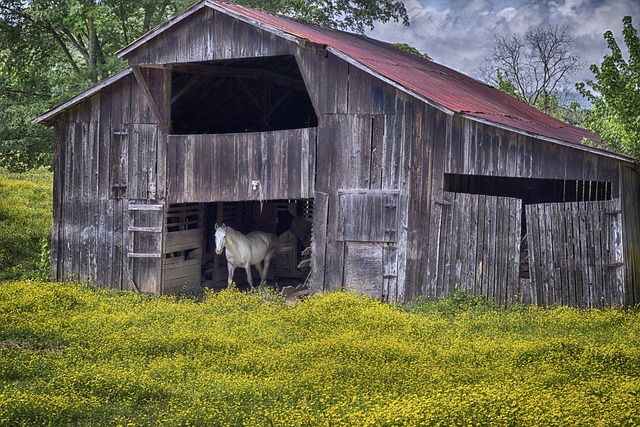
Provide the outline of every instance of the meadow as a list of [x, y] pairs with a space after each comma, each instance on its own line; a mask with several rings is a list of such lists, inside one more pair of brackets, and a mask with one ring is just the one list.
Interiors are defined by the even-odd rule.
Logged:
[[640, 426], [640, 317], [633, 311], [525, 307], [497, 308], [479, 298], [458, 293], [442, 301], [397, 306], [342, 292], [313, 296], [292, 307], [265, 289], [248, 294], [233, 290], [206, 294], [202, 299], [150, 296], [97, 289], [84, 285], [22, 280], [0, 284], [0, 426], [429, 426]]
[[51, 235], [52, 217], [52, 173], [44, 169], [33, 170], [25, 173], [12, 173], [0, 168], [0, 281], [27, 278], [49, 278], [49, 243]]
[[587, 310], [527, 307], [498, 308], [480, 298], [458, 293], [440, 301], [393, 305], [342, 292], [311, 296], [296, 305], [289, 305], [268, 289], [247, 294], [233, 290], [205, 294], [198, 298], [153, 296], [97, 289], [86, 285], [47, 283], [48, 240], [51, 224], [51, 173], [44, 171], [19, 175], [0, 172], [0, 426], [472, 426], [640, 426], [640, 317], [636, 310]]

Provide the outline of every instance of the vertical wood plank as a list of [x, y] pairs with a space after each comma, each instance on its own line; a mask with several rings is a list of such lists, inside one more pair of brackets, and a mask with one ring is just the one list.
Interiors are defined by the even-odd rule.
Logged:
[[383, 299], [388, 302], [399, 302], [397, 298], [398, 294], [397, 258], [397, 244], [389, 243], [385, 243], [383, 246]]
[[383, 189], [383, 184], [382, 180], [383, 172], [384, 139], [386, 116], [372, 116], [371, 131], [370, 130], [371, 140], [370, 170], [369, 183], [369, 188], [374, 189]]
[[312, 259], [310, 277], [309, 279], [311, 292], [319, 292], [325, 290], [325, 262], [327, 239], [327, 231], [329, 194], [316, 191], [314, 199], [314, 218], [312, 230]]
[[361, 242], [345, 242], [345, 249], [344, 276], [344, 289], [366, 295], [377, 300], [381, 300], [383, 295], [384, 268], [383, 263], [383, 246], [377, 243]]

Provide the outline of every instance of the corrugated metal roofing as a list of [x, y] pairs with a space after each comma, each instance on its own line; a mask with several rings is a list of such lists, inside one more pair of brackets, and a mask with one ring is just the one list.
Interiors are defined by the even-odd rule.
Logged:
[[308, 41], [335, 49], [383, 77], [432, 102], [454, 112], [528, 133], [566, 142], [579, 143], [585, 137], [598, 142], [598, 136], [584, 129], [570, 125], [543, 113], [501, 91], [487, 85], [464, 74], [439, 64], [405, 52], [388, 43], [355, 34], [320, 27], [300, 22], [281, 16], [248, 8], [237, 4], [219, 1], [208, 1], [209, 4], [217, 9], [221, 8], [259, 23]]

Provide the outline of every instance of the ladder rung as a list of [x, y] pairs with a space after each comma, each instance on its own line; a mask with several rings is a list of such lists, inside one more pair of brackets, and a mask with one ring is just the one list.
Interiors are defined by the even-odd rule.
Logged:
[[147, 232], [163, 232], [162, 227], [152, 227], [134, 226], [130, 226], [127, 231]]
[[161, 258], [163, 254], [157, 253], [129, 253], [126, 255], [130, 258]]
[[128, 210], [133, 211], [159, 211], [163, 210], [164, 206], [165, 205], [157, 204], [152, 205], [148, 204], [133, 204], [128, 206]]

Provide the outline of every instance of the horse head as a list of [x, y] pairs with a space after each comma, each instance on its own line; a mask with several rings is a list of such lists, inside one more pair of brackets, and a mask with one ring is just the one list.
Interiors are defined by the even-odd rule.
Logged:
[[218, 226], [217, 222], [215, 225], [215, 231], [216, 253], [217, 255], [221, 255], [225, 246], [226, 234], [226, 228], [227, 228], [225, 224], [222, 224], [222, 226]]

